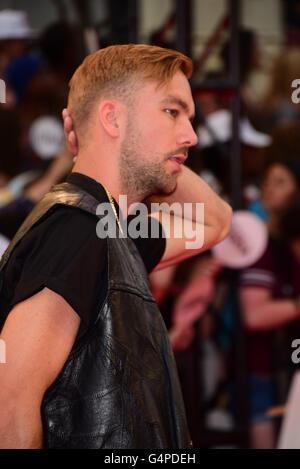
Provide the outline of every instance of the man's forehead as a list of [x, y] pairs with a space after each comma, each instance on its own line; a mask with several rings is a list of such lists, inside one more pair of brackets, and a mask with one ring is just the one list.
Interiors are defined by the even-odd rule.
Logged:
[[178, 71], [174, 76], [161, 87], [161, 90], [165, 92], [167, 94], [172, 94], [176, 93], [182, 95], [182, 97], [185, 97], [185, 100], [190, 99], [192, 100], [191, 88], [188, 80], [184, 74], [180, 71]]
[[149, 102], [161, 104], [177, 104], [192, 118], [194, 117], [195, 107], [189, 82], [185, 75], [179, 70], [170, 80], [164, 83], [158, 83], [155, 79], [145, 80], [140, 90], [140, 98], [142, 101], [146, 99]]

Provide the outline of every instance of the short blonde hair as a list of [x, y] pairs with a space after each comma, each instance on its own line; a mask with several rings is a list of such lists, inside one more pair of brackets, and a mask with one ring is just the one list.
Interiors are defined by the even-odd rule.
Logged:
[[177, 71], [181, 70], [189, 80], [193, 71], [193, 65], [191, 59], [177, 51], [143, 44], [128, 44], [126, 45], [116, 45], [101, 49], [85, 58], [73, 75], [69, 83], [70, 89], [69, 93], [68, 106], [74, 127], [78, 131], [86, 123], [92, 110], [101, 96], [121, 98], [126, 99], [136, 91], [132, 86], [131, 80], [137, 78], [156, 81], [160, 84], [167, 83]]

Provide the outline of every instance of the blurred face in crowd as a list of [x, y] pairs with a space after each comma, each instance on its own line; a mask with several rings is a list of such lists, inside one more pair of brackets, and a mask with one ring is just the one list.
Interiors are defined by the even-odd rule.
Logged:
[[298, 263], [300, 263], [300, 238], [294, 238], [290, 243], [290, 248], [293, 256], [294, 256]]
[[255, 36], [254, 40], [252, 56], [252, 68], [255, 69], [262, 67], [264, 65], [266, 58], [266, 52], [263, 46], [263, 44], [260, 38], [256, 36]]
[[262, 201], [266, 208], [270, 211], [276, 211], [284, 209], [288, 204], [299, 188], [295, 179], [293, 175], [288, 168], [280, 164], [273, 164], [269, 169], [267, 173], [263, 184], [262, 191]]
[[137, 93], [137, 97], [131, 108], [128, 108], [128, 123], [125, 136], [121, 146], [120, 157], [120, 174], [125, 190], [146, 195], [157, 193], [170, 193], [176, 188], [177, 178], [181, 170], [181, 166], [187, 158], [188, 149], [197, 143], [197, 137], [191, 124], [194, 114], [194, 104], [188, 80], [182, 72], [178, 71], [169, 82], [160, 86], [155, 82], [146, 81]]
[[3, 55], [8, 61], [8, 63], [13, 60], [21, 56], [26, 50], [28, 46], [28, 41], [25, 39], [11, 39], [13, 40], [8, 40], [0, 41], [0, 55]]

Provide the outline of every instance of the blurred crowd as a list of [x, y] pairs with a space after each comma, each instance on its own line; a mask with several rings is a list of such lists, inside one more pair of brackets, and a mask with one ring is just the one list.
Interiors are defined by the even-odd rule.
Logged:
[[[166, 322], [177, 360], [188, 410], [191, 397], [189, 378], [186, 371], [191, 349], [196, 357], [196, 371], [201, 375], [196, 384], [198, 392], [193, 402], [202, 418], [200, 435], [205, 439], [205, 430], [241, 430], [247, 421], [247, 445], [252, 448], [276, 448], [282, 421], [282, 412], [276, 418], [276, 407], [286, 403], [291, 382], [297, 366], [291, 359], [293, 340], [300, 337], [300, 107], [292, 101], [292, 81], [300, 75], [300, 45], [285, 46], [273, 60], [268, 72], [268, 85], [262, 97], [256, 90], [251, 79], [252, 74], [263, 68], [265, 63], [265, 52], [258, 37], [252, 30], [241, 28], [239, 32], [241, 113], [239, 125], [242, 165], [242, 209], [256, 215], [265, 225], [268, 240], [263, 253], [252, 262], [241, 269], [231, 269], [213, 251], [161, 272], [153, 273], [151, 280], [154, 293]], [[230, 200], [232, 182], [230, 168], [232, 101], [235, 94], [232, 90], [195, 89], [194, 94], [200, 118], [196, 124], [199, 141], [198, 147], [192, 152], [188, 164], [225, 198]], [[229, 73], [229, 41], [225, 41], [219, 49], [219, 58], [223, 66], [219, 72], [209, 72], [201, 78], [205, 80], [225, 80]], [[246, 417], [241, 415], [241, 399], [246, 405]], [[243, 347], [240, 347], [237, 328], [241, 328]], [[243, 386], [239, 367], [243, 367], [246, 386]], [[255, 238], [256, 234], [250, 231], [248, 235]], [[190, 409], [190, 419], [194, 410]]]
[[64, 136], [61, 113], [67, 103], [68, 89], [68, 81], [81, 61], [77, 36], [73, 27], [63, 22], [58, 22], [50, 25], [38, 35], [31, 27], [26, 12], [11, 10], [2, 10], [0, 14], [0, 76], [6, 86], [6, 102], [0, 105], [0, 129], [1, 147], [0, 170], [0, 204], [1, 234], [11, 239], [20, 224], [38, 200], [49, 190], [52, 185], [63, 180], [71, 169], [73, 163], [64, 143]]
[[[300, 46], [284, 47], [274, 59], [268, 78], [268, 86], [263, 97], [259, 96], [251, 82], [251, 74], [264, 66], [264, 52], [256, 34], [252, 30], [241, 29], [239, 34], [240, 50], [240, 89], [242, 105], [240, 124], [242, 172], [243, 208], [256, 215], [265, 224], [268, 240], [264, 253], [254, 263], [238, 270], [225, 266], [212, 251], [151, 275], [152, 292], [161, 309], [176, 357], [189, 419], [193, 420], [191, 405], [190, 369], [199, 376], [192, 381], [196, 389], [196, 401], [201, 408], [203, 428], [234, 429], [240, 420], [237, 394], [242, 392], [247, 402], [250, 443], [251, 448], [274, 448], [281, 420], [270, 417], [269, 409], [286, 402], [291, 379], [296, 368], [291, 359], [293, 340], [300, 337], [300, 107], [291, 100], [293, 79], [300, 78]], [[82, 47], [75, 27], [63, 22], [54, 23], [38, 34], [32, 28], [26, 14], [22, 11], [0, 10], [0, 77], [6, 84], [6, 102], [0, 104], [0, 248], [1, 252], [34, 206], [53, 185], [64, 180], [74, 163], [65, 145], [61, 112], [67, 103], [69, 79], [82, 59]], [[231, 106], [234, 95], [226, 90], [211, 91], [195, 90], [194, 95], [201, 118], [195, 123], [200, 143], [190, 154], [188, 164], [230, 202], [230, 170]], [[236, 330], [242, 326], [245, 349], [246, 392], [241, 389], [237, 379], [237, 360], [233, 357], [242, 352], [236, 349]], [[219, 72], [207, 73], [204, 79], [222, 79], [229, 74], [229, 44], [226, 40], [218, 52], [222, 68]], [[162, 34], [155, 33], [152, 38], [153, 44], [164, 45]]]

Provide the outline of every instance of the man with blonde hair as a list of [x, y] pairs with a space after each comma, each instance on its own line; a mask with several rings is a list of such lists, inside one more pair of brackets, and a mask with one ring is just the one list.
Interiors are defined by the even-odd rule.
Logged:
[[[19, 230], [2, 259], [0, 269], [2, 281], [0, 326], [1, 338], [6, 343], [7, 363], [0, 365], [0, 444], [4, 447], [29, 448], [190, 448], [190, 439], [174, 359], [163, 320], [149, 289], [147, 272], [166, 267], [211, 247], [225, 237], [230, 226], [231, 210], [199, 177], [183, 165], [190, 147], [196, 144], [197, 138], [192, 127], [194, 106], [188, 79], [192, 73], [192, 61], [178, 52], [145, 45], [120, 45], [100, 50], [87, 57], [71, 79], [68, 109], [65, 113], [65, 127], [70, 149], [76, 157], [73, 170], [66, 182], [53, 188], [34, 209]], [[152, 237], [127, 236], [124, 227], [130, 218], [127, 209], [146, 199], [149, 206], [154, 194], [156, 202], [179, 203], [178, 213], [150, 213], [146, 224], [161, 231], [170, 228], [168, 236]], [[187, 248], [186, 229], [181, 237], [174, 236], [174, 229], [183, 223], [196, 234], [198, 228], [204, 229], [204, 244]], [[197, 220], [196, 211], [191, 210], [187, 219], [182, 220], [180, 208], [183, 203], [205, 202], [205, 222]], [[113, 228], [105, 237], [103, 204], [109, 208]], [[116, 203], [126, 196], [126, 205]]]

